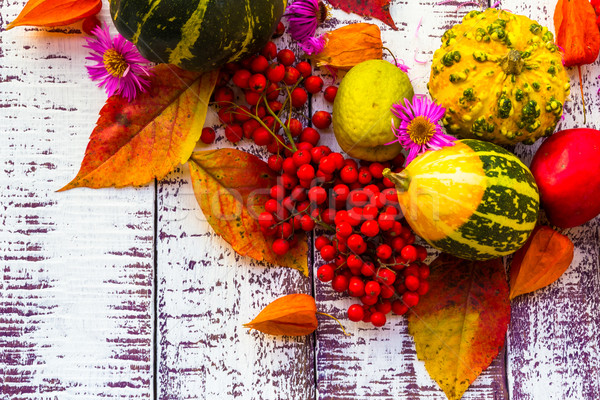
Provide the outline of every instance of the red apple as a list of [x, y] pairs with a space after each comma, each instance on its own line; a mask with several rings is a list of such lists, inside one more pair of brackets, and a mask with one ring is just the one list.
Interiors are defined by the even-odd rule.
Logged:
[[539, 187], [541, 203], [551, 223], [562, 228], [568, 228], [584, 224], [600, 213], [600, 131], [587, 128], [577, 128], [564, 130], [556, 133], [544, 141], [534, 156], [530, 168]]

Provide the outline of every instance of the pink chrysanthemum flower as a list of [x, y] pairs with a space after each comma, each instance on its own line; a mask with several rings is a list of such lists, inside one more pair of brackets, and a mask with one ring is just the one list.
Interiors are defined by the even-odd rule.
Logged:
[[439, 122], [445, 112], [445, 108], [438, 105], [423, 96], [414, 96], [412, 103], [407, 99], [404, 99], [404, 105], [396, 104], [392, 105], [392, 113], [401, 120], [400, 125], [397, 129], [392, 120], [392, 127], [397, 139], [387, 144], [398, 142], [409, 152], [405, 164], [409, 164], [414, 158], [428, 150], [436, 150], [446, 146], [450, 146], [454, 145], [454, 138], [443, 133]]
[[317, 0], [297, 0], [288, 7], [285, 16], [287, 18], [289, 25], [288, 29], [293, 40], [302, 42], [314, 35], [319, 22], [323, 22], [327, 16], [327, 8], [323, 3]]
[[322, 35], [318, 37], [312, 37], [308, 38], [301, 42], [299, 42], [299, 46], [307, 55], [311, 55], [320, 53], [324, 49], [326, 42], [326, 35]]
[[98, 26], [91, 31], [96, 37], [92, 39], [87, 39], [87, 45], [83, 46], [92, 50], [86, 59], [94, 61], [96, 65], [86, 66], [92, 81], [100, 81], [97, 86], [104, 87], [109, 97], [115, 94], [120, 95], [129, 101], [133, 100], [139, 91], [145, 92], [150, 82], [146, 79], [150, 74], [147, 60], [141, 56], [136, 47], [119, 34], [112, 39], [108, 27], [105, 23], [103, 27]]

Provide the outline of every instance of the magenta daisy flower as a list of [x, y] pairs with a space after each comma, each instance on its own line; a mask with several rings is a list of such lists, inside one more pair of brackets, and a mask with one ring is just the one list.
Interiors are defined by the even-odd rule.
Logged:
[[100, 81], [97, 86], [104, 87], [109, 97], [115, 94], [120, 95], [129, 101], [133, 100], [139, 91], [144, 92], [149, 85], [147, 78], [150, 74], [147, 60], [141, 56], [136, 47], [119, 34], [112, 39], [108, 27], [105, 23], [103, 28], [99, 26], [91, 31], [96, 37], [92, 39], [87, 39], [87, 43], [84, 47], [91, 49], [90, 56], [85, 58], [93, 61], [97, 64], [86, 67], [90, 76], [93, 81]]
[[299, 46], [307, 55], [311, 55], [320, 53], [324, 49], [326, 42], [326, 35], [322, 35], [318, 37], [312, 37], [308, 38], [301, 42], [299, 42]]
[[397, 139], [387, 144], [398, 142], [409, 152], [405, 164], [409, 164], [414, 158], [428, 150], [436, 150], [446, 146], [450, 146], [454, 145], [454, 138], [443, 133], [439, 122], [445, 112], [445, 108], [438, 105], [423, 96], [414, 96], [412, 103], [407, 99], [404, 99], [404, 105], [396, 104], [392, 105], [392, 113], [401, 120], [400, 125], [397, 129], [392, 120], [392, 127]]
[[288, 7], [285, 16], [287, 18], [289, 25], [288, 29], [293, 40], [302, 42], [314, 35], [319, 22], [323, 22], [327, 16], [327, 9], [323, 3], [317, 0], [297, 0]]

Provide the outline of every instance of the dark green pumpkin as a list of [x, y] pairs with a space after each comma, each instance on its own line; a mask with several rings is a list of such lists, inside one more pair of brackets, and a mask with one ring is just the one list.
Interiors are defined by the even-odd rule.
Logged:
[[217, 68], [229, 62], [238, 60], [257, 51], [268, 42], [285, 9], [287, 0], [110, 0], [110, 10], [112, 19], [117, 30], [126, 38], [135, 44], [145, 58], [158, 63], [171, 63], [188, 70], [205, 71]]

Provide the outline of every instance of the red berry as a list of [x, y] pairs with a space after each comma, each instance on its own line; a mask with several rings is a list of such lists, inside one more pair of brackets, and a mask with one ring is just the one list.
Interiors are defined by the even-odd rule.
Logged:
[[383, 178], [383, 174], [384, 167], [381, 163], [377, 162], [373, 162], [375, 163], [370, 164], [368, 168], [373, 178], [377, 179], [381, 179]]
[[245, 99], [248, 104], [252, 106], [256, 106], [259, 102], [261, 98], [261, 97], [260, 93], [255, 92], [251, 90], [246, 90], [244, 93]]
[[314, 168], [311, 164], [306, 164], [302, 165], [298, 168], [297, 175], [300, 180], [311, 180], [315, 177], [315, 173]]
[[253, 140], [257, 145], [261, 146], [265, 146], [269, 145], [272, 141], [273, 137], [270, 131], [265, 128], [261, 126], [257, 128], [256, 128], [253, 133]]
[[344, 275], [337, 275], [333, 278], [332, 283], [332, 287], [335, 291], [339, 292], [343, 292], [348, 289], [349, 279], [349, 278]]
[[307, 232], [311, 231], [315, 228], [315, 223], [311, 216], [307, 215], [303, 215], [300, 219], [301, 227], [301, 229]]
[[258, 222], [260, 226], [264, 228], [268, 228], [274, 225], [275, 221], [274, 215], [269, 212], [265, 211], [260, 214], [258, 218]]
[[209, 144], [213, 143], [216, 137], [216, 134], [213, 128], [209, 127], [204, 127], [202, 130], [200, 138], [203, 143], [208, 144]]
[[[314, 146], [310, 143], [302, 141], [303, 142], [301, 142], [297, 144], [297, 149], [300, 150], [311, 151]], [[312, 160], [312, 154], [311, 156], [311, 162]]]
[[281, 236], [285, 238], [289, 238], [293, 233], [293, 229], [291, 224], [288, 222], [283, 222], [280, 226]]
[[332, 280], [334, 276], [335, 269], [333, 265], [329, 264], [325, 264], [318, 268], [317, 272], [317, 276], [320, 281], [324, 282], [328, 282]]
[[353, 234], [348, 238], [347, 243], [348, 248], [357, 254], [361, 254], [365, 252], [367, 247], [362, 236], [361, 236], [357, 234]]
[[341, 171], [340, 172], [340, 177], [343, 182], [348, 184], [352, 184], [358, 180], [358, 172], [354, 167], [350, 166], [346, 165], [348, 166], [343, 167]]
[[361, 270], [362, 275], [367, 276], [371, 276], [375, 275], [376, 271], [374, 264], [370, 262], [366, 262], [362, 265]]
[[392, 312], [393, 312], [398, 315], [403, 315], [407, 313], [409, 309], [401, 300], [395, 300], [392, 304]]
[[373, 296], [365, 295], [360, 298], [361, 302], [366, 305], [371, 306], [377, 303], [378, 299], [379, 299], [378, 296]]
[[360, 229], [362, 234], [369, 237], [374, 237], [378, 235], [379, 233], [379, 226], [377, 222], [372, 220], [367, 220], [361, 225], [361, 229]]
[[393, 166], [400, 168], [403, 167], [406, 159], [403, 153], [399, 153], [391, 162]]
[[292, 118], [287, 121], [286, 125], [290, 131], [291, 135], [294, 137], [300, 136], [303, 130], [302, 124], [298, 119]]
[[417, 251], [415, 247], [411, 245], [407, 245], [402, 248], [401, 253], [402, 258], [403, 258], [409, 262], [413, 262], [416, 261], [417, 257]]
[[362, 279], [356, 276], [354, 276], [350, 278], [349, 282], [348, 291], [351, 296], [358, 297], [365, 295], [365, 287], [364, 283]]
[[429, 279], [428, 278], [430, 274], [430, 269], [428, 265], [426, 264], [421, 264], [419, 267], [419, 278], [423, 280]]
[[235, 116], [235, 112], [232, 107], [223, 107], [225, 108], [221, 108], [218, 112], [219, 121], [225, 124], [230, 124], [234, 123]]
[[227, 125], [225, 129], [225, 136], [230, 142], [235, 143], [239, 142], [243, 137], [243, 130], [240, 124], [234, 124], [232, 125]]
[[347, 257], [347, 261], [346, 261], [349, 268], [361, 268], [363, 264], [363, 263], [360, 257], [354, 254], [352, 254]]
[[306, 92], [303, 88], [299, 87], [296, 87], [291, 93], [291, 98], [292, 106], [295, 108], [299, 108], [303, 106], [307, 101], [308, 100], [308, 96]]
[[359, 168], [358, 176], [358, 180], [362, 185], [366, 185], [370, 183], [372, 179], [372, 176], [368, 169], [364, 167]]
[[272, 37], [275, 38], [281, 37], [285, 32], [285, 26], [281, 20], [278, 24]]
[[375, 281], [368, 281], [365, 286], [365, 293], [370, 296], [377, 296], [379, 295], [381, 291], [381, 287], [379, 283]]
[[261, 55], [262, 55], [268, 59], [274, 59], [277, 55], [277, 47], [275, 43], [271, 41], [270, 41], [265, 44], [265, 45], [261, 51]]
[[272, 154], [274, 155], [269, 156], [267, 163], [270, 169], [276, 172], [277, 172], [281, 171], [283, 163], [283, 157], [277, 154]]
[[269, 63], [266, 57], [262, 55], [256, 55], [255, 58], [254, 56], [250, 65], [251, 71], [255, 73], [262, 73], [269, 67]]
[[315, 248], [320, 251], [322, 247], [326, 246], [331, 244], [331, 242], [327, 237], [323, 236], [320, 236], [315, 239]]
[[417, 293], [408, 291], [402, 295], [402, 300], [406, 306], [411, 307], [413, 307], [417, 305], [419, 301], [419, 296]]
[[319, 129], [326, 129], [330, 126], [332, 121], [332, 117], [330, 113], [326, 111], [318, 111], [314, 113], [312, 117], [312, 121], [313, 125]]
[[358, 304], [352, 304], [348, 309], [347, 313], [350, 320], [354, 322], [358, 322], [362, 320], [364, 317], [364, 310], [362, 306]]
[[381, 312], [377, 311], [371, 314], [371, 323], [376, 327], [380, 327], [386, 324], [386, 315]]
[[217, 106], [221, 107], [230, 105], [233, 101], [235, 97], [233, 90], [228, 87], [224, 86], [216, 89], [214, 93], [214, 100]]
[[308, 164], [312, 161], [312, 157], [311, 156], [310, 151], [303, 150], [299, 150], [295, 152], [294, 153], [292, 157], [294, 162], [294, 164], [298, 167], [302, 166], [300, 165]]
[[308, 76], [304, 82], [304, 86], [309, 93], [314, 94], [320, 92], [323, 87], [323, 81], [321, 77], [312, 75], [314, 76]]
[[248, 81], [250, 90], [257, 93], [261, 93], [262, 92], [266, 89], [267, 85], [267, 80], [265, 76], [264, 75], [260, 73], [256, 73], [250, 77]]
[[266, 211], [273, 214], [277, 212], [279, 207], [279, 203], [274, 199], [268, 199], [265, 203], [265, 211]]
[[269, 81], [275, 83], [279, 82], [283, 80], [285, 75], [285, 67], [281, 64], [274, 63], [268, 66], [266, 73], [266, 76]]
[[415, 291], [419, 288], [420, 282], [418, 277], [411, 275], [410, 275], [405, 278], [404, 284], [409, 291]]
[[417, 251], [417, 259], [422, 262], [427, 258], [427, 249], [423, 246], [418, 245], [414, 245]]
[[283, 80], [286, 85], [291, 86], [296, 85], [301, 76], [299, 71], [295, 68], [289, 66], [285, 68], [285, 72]]
[[[351, 225], [349, 223], [345, 222], [341, 222], [341, 223], [336, 225], [336, 234], [344, 238], [346, 238], [353, 234], [353, 229]], [[362, 261], [358, 266], [359, 268], [362, 264]]]
[[336, 170], [336, 166], [334, 158], [330, 158], [330, 154], [329, 156], [324, 157], [320, 160], [319, 165], [319, 170], [327, 174], [331, 174]]
[[92, 30], [93, 30], [97, 27], [101, 26], [101, 24], [99, 20], [96, 16], [97, 15], [93, 15], [85, 18], [82, 25], [82, 31], [88, 35], [93, 37]]
[[376, 279], [379, 282], [383, 284], [388, 286], [393, 284], [396, 278], [396, 273], [388, 269], [384, 268], [380, 268], [377, 272]]
[[292, 189], [290, 196], [294, 201], [300, 202], [306, 200], [307, 197], [306, 190], [300, 186], [296, 186], [296, 187]]
[[320, 251], [321, 256], [325, 261], [329, 261], [333, 260], [336, 256], [337, 255], [337, 251], [335, 249], [332, 245], [327, 245], [323, 247], [322, 247]]
[[395, 290], [393, 286], [389, 285], [384, 285], [381, 287], [381, 291], [380, 296], [382, 299], [388, 299], [392, 298], [395, 294]]
[[297, 176], [284, 173], [281, 177], [282, 186], [287, 190], [291, 190], [295, 187], [298, 182]]
[[284, 239], [279, 238], [274, 241], [272, 247], [274, 253], [281, 256], [286, 254], [289, 250], [290, 249], [290, 245], [288, 241]]
[[425, 281], [421, 281], [419, 286], [417, 290], [417, 293], [421, 296], [425, 295], [429, 290], [429, 282]]
[[304, 78], [308, 78], [312, 73], [312, 69], [311, 64], [305, 61], [301, 61], [295, 66]]
[[266, 99], [268, 100], [268, 104], [272, 111], [276, 112], [276, 113], [282, 109], [283, 105], [280, 101], [276, 101], [280, 93], [280, 89], [277, 83], [270, 83], [266, 90]]
[[384, 314], [388, 314], [392, 309], [392, 304], [390, 300], [382, 300], [380, 303], [376, 304], [376, 310], [383, 313]]
[[317, 144], [320, 140], [320, 136], [319, 132], [312, 128], [308, 127], [302, 131], [302, 132], [300, 136], [300, 141], [303, 142], [307, 142], [313, 145], [314, 146], [318, 145]]
[[294, 52], [288, 49], [281, 49], [277, 54], [277, 58], [279, 62], [286, 66], [291, 66], [295, 61], [295, 56]]
[[294, 161], [293, 157], [289, 157], [285, 159], [284, 160], [282, 165], [283, 171], [287, 174], [293, 175], [297, 174], [298, 167], [296, 165]]
[[240, 69], [233, 74], [232, 80], [235, 85], [242, 89], [245, 89], [249, 88], [249, 82], [248, 84], [249, 78], [252, 76], [251, 72], [245, 69]]
[[282, 185], [273, 185], [270, 190], [270, 194], [271, 198], [281, 201], [284, 198], [285, 194], [285, 190]]
[[397, 252], [401, 252], [404, 247], [405, 247], [406, 243], [404, 239], [402, 237], [398, 236], [398, 237], [393, 238], [391, 244], [393, 249]]
[[384, 231], [388, 231], [393, 228], [395, 220], [395, 217], [389, 214], [385, 213], [380, 213], [377, 219], [380, 229]]
[[379, 211], [377, 207], [370, 205], [366, 205], [363, 209], [363, 219], [368, 220], [374, 220], [378, 217]]
[[310, 201], [317, 204], [321, 204], [325, 202], [327, 199], [327, 194], [324, 188], [317, 186], [310, 188], [308, 195]]
[[338, 89], [337, 87], [333, 86], [328, 86], [324, 91], [324, 97], [328, 102], [333, 103], [335, 99]]
[[376, 254], [378, 258], [382, 260], [386, 260], [392, 256], [392, 248], [387, 244], [380, 244], [376, 249]]
[[347, 185], [343, 184], [339, 184], [333, 187], [333, 198], [335, 199], [336, 203], [341, 203], [345, 204], [347, 199], [350, 192], [350, 191]]

